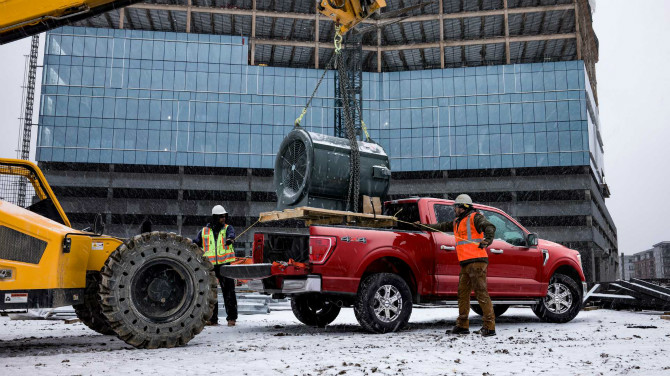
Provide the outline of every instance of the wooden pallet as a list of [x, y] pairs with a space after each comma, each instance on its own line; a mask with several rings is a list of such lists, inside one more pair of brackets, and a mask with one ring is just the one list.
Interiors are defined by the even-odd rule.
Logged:
[[309, 207], [300, 207], [293, 209], [286, 209], [282, 211], [276, 211], [260, 213], [260, 222], [267, 222], [290, 219], [297, 220], [304, 220], [306, 225], [346, 224], [367, 227], [390, 227], [396, 224], [395, 217], [391, 216], [358, 213]]

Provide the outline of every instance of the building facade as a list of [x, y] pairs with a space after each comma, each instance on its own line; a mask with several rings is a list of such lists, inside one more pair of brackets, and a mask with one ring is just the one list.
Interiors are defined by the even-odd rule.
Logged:
[[621, 274], [621, 278], [624, 280], [630, 280], [630, 278], [635, 278], [635, 265], [633, 262], [634, 256], [630, 256], [622, 254], [621, 257], [621, 264], [620, 264], [622, 269]]
[[[139, 4], [72, 27], [64, 27], [47, 34], [37, 157], [73, 222], [84, 228], [98, 212], [105, 213], [108, 232], [125, 237], [136, 232], [143, 219], [150, 218], [155, 228], [195, 235], [215, 203], [224, 203], [237, 227], [253, 224], [259, 212], [273, 210], [276, 201], [272, 179], [275, 154], [320, 79], [323, 68], [332, 55], [332, 26], [302, 2], [241, 1], [234, 7], [224, 4], [177, 1], [172, 4]], [[540, 7], [514, 1], [441, 1], [363, 39], [363, 118], [370, 134], [389, 154], [393, 175], [389, 198], [413, 196], [453, 197], [460, 192], [470, 193], [476, 201], [503, 208], [541, 236], [581, 251], [590, 281], [613, 279], [617, 269], [616, 229], [604, 203], [609, 193], [605, 182], [594, 67], [598, 52], [586, 1], [556, 1]], [[303, 122], [307, 130], [333, 135], [335, 77], [328, 71]], [[236, 248], [242, 252], [249, 248], [251, 237], [244, 235]], [[400, 5], [390, 1], [390, 10]]]
[[653, 248], [640, 252], [630, 256], [624, 256], [624, 262], [630, 262], [630, 277], [641, 279], [670, 279], [670, 242], [664, 241], [653, 245]]

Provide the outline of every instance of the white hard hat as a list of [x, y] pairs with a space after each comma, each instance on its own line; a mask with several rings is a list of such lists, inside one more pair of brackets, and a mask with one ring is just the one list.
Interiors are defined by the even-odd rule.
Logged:
[[220, 205], [217, 205], [212, 208], [212, 215], [223, 215], [228, 214], [224, 207]]
[[460, 204], [471, 205], [473, 204], [472, 200], [469, 195], [465, 194], [462, 194], [458, 195], [455, 201], [455, 204]]

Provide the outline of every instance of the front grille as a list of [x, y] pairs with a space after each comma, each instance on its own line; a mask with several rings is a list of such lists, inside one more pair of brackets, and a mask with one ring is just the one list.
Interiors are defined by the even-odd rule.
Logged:
[[0, 225], [0, 259], [22, 262], [36, 264], [38, 264], [47, 247], [47, 242], [22, 233], [17, 231]]

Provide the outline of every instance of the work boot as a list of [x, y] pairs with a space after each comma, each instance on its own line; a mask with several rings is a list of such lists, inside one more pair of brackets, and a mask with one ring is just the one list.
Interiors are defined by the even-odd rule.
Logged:
[[207, 326], [218, 326], [218, 321], [208, 321], [204, 324]]
[[231, 327], [236, 325], [236, 321], [234, 320], [228, 320], [227, 323], [228, 326]]
[[479, 330], [475, 332], [479, 334], [483, 337], [497, 336], [496, 335], [496, 333], [494, 329], [490, 329], [483, 327]]
[[469, 334], [470, 332], [468, 328], [464, 328], [457, 326], [455, 326], [450, 329], [446, 331], [446, 334], [458, 335], [462, 335]]

